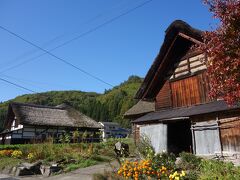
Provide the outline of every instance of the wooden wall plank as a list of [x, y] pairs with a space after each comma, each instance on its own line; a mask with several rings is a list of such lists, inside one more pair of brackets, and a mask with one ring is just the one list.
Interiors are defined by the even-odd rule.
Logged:
[[169, 81], [166, 81], [166, 82], [163, 87], [160, 91], [156, 97], [156, 101], [155, 106], [156, 110], [157, 110], [170, 107], [172, 106], [171, 97], [171, 91]]
[[[236, 117], [234, 118], [226, 118], [221, 120], [220, 122], [221, 132], [221, 136], [223, 148], [224, 151], [233, 152], [240, 152], [240, 117]], [[230, 119], [229, 120], [229, 121], [226, 120]]]
[[203, 74], [198, 74], [200, 75], [197, 75], [180, 80], [176, 81], [170, 83], [172, 94], [172, 103], [173, 107], [177, 107], [188, 106], [196, 104], [203, 103], [208, 101], [206, 89], [206, 87], [204, 87], [207, 83], [205, 82], [205, 78], [201, 75]]

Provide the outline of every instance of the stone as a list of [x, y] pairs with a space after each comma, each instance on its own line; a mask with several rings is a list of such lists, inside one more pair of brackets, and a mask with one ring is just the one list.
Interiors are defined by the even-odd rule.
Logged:
[[62, 168], [57, 165], [59, 164], [53, 164], [50, 166], [41, 165], [40, 170], [43, 176], [49, 176], [53, 173], [60, 173], [62, 170]]
[[22, 163], [18, 166], [16, 168], [15, 174], [13, 175], [18, 176], [34, 175], [41, 174], [40, 167], [42, 163], [43, 162], [39, 161], [37, 162], [32, 164], [30, 163]]
[[181, 157], [177, 157], [175, 163], [176, 167], [179, 167], [182, 163], [183, 162]]
[[44, 176], [50, 176], [51, 172], [50, 170], [50, 166], [41, 165], [40, 168], [41, 174]]
[[129, 155], [129, 148], [128, 144], [124, 143], [122, 143], [118, 141], [115, 145], [115, 146], [114, 150], [117, 156], [120, 157], [125, 156], [123, 157], [128, 157]]
[[50, 169], [50, 174], [55, 173], [60, 173], [62, 170], [62, 168], [58, 166], [51, 166]]

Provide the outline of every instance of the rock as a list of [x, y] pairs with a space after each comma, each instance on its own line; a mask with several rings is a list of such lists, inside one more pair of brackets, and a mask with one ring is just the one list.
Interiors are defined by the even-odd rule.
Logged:
[[176, 167], [179, 167], [182, 163], [182, 158], [181, 157], [177, 157], [175, 163]]
[[41, 165], [40, 169], [43, 176], [49, 176], [53, 173], [57, 173], [61, 172], [62, 168], [57, 165], [59, 164], [52, 164], [51, 166], [47, 166]]
[[40, 167], [42, 163], [43, 162], [38, 161], [38, 162], [32, 164], [30, 163], [22, 163], [18, 166], [16, 167], [15, 174], [13, 175], [18, 176], [32, 175], [41, 174]]
[[129, 155], [129, 148], [128, 144], [124, 143], [122, 143], [118, 141], [115, 145], [115, 146], [114, 150], [117, 156], [120, 157], [125, 156], [123, 157], [128, 157]]
[[44, 176], [50, 176], [51, 172], [50, 170], [50, 166], [41, 165], [40, 168], [41, 174]]
[[55, 173], [60, 173], [62, 170], [62, 168], [58, 166], [51, 166], [50, 169], [50, 174]]
[[68, 163], [74, 163], [78, 162], [74, 159], [70, 159], [69, 161], [68, 159]]

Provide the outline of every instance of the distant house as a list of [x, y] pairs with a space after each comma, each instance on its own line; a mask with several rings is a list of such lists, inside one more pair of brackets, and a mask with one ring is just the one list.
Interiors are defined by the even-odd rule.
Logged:
[[[140, 136], [148, 135], [157, 153], [165, 150], [169, 152], [178, 153], [182, 151], [192, 152], [198, 155], [212, 155], [218, 153], [240, 153], [240, 106], [229, 107], [223, 100], [211, 99], [207, 96], [210, 88], [208, 77], [206, 73], [206, 65], [207, 57], [203, 52], [192, 50], [192, 46], [202, 42], [202, 31], [193, 28], [183, 21], [176, 20], [167, 28], [164, 41], [158, 54], [147, 74], [141, 86], [135, 96], [135, 98], [141, 101], [124, 114], [132, 121], [135, 140], [138, 141]], [[143, 101], [145, 106], [141, 108]], [[156, 108], [152, 108], [152, 102]]]
[[52, 137], [57, 140], [62, 134], [66, 133], [70, 133], [77, 130], [81, 132], [85, 132], [85, 131], [89, 133], [89, 138], [97, 140], [98, 138], [98, 133], [101, 126], [96, 121], [74, 109], [71, 107], [64, 104], [56, 107], [38, 105], [18, 103], [9, 104], [7, 116], [4, 126], [4, 131], [0, 134], [0, 138], [1, 144], [10, 144], [29, 143], [32, 141], [44, 141], [47, 137]]
[[111, 138], [124, 138], [128, 136], [129, 134], [129, 130], [125, 129], [126, 128], [121, 128], [119, 124], [115, 122], [99, 122], [102, 127], [101, 130], [102, 134], [102, 138], [104, 139]]

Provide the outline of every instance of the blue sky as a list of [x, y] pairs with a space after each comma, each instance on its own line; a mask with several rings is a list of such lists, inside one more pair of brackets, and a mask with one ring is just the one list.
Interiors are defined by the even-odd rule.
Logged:
[[[154, 0], [144, 6], [119, 19], [60, 48], [53, 51], [53, 53], [92, 74], [115, 86], [127, 79], [131, 75], [136, 75], [144, 77], [157, 54], [164, 38], [164, 32], [170, 23], [177, 19], [184, 20], [192, 26], [199, 29], [206, 30], [210, 30], [214, 22], [206, 6], [203, 5], [201, 0]], [[34, 0], [0, 0], [0, 25], [20, 35], [45, 49], [49, 50], [75, 37], [96, 27], [114, 17], [119, 15], [136, 6], [144, 2], [146, 0]], [[106, 89], [112, 88], [70, 67], [48, 55], [43, 56], [20, 66], [16, 68], [11, 67], [44, 53], [21, 40], [4, 31], [0, 30], [0, 77], [35, 91], [40, 92], [55, 90], [71, 90], [92, 91], [101, 93]], [[29, 92], [4, 82], [0, 81], [0, 101], [4, 101]]]

